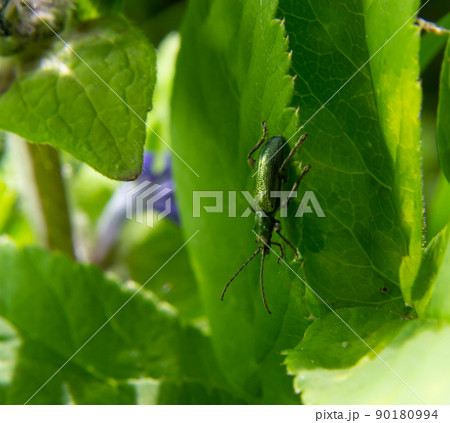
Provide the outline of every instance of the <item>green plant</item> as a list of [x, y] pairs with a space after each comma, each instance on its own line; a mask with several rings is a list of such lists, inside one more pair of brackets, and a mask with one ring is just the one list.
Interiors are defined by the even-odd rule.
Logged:
[[[415, 23], [419, 0], [339, 0], [316, 2], [301, 0], [193, 0], [188, 3], [180, 32], [181, 44], [174, 69], [179, 39], [172, 34], [159, 44], [157, 57], [143, 33], [125, 17], [129, 2], [115, 2], [112, 15], [102, 1], [82, 0], [64, 12], [64, 25], [24, 43], [19, 34], [10, 35], [0, 65], [0, 128], [7, 133], [7, 147], [1, 158], [0, 215], [0, 318], [0, 401], [4, 403], [89, 404], [123, 403], [280, 404], [446, 403], [450, 393], [448, 359], [450, 306], [448, 228], [449, 189], [443, 175], [437, 193], [423, 188], [422, 138], [429, 138], [426, 119], [420, 120], [422, 97], [420, 77], [440, 51], [448, 33], [423, 35]], [[217, 212], [193, 216], [193, 191], [250, 191], [254, 180], [245, 158], [261, 136], [261, 123], [266, 120], [269, 136], [284, 135], [292, 147], [302, 132], [309, 135], [297, 157], [312, 166], [299, 187], [299, 198], [307, 191], [314, 192], [326, 217], [307, 212], [301, 219], [293, 217], [300, 201], [294, 200], [282, 225], [304, 257], [304, 264], [290, 260], [277, 265], [275, 253], [266, 257], [264, 278], [270, 316], [260, 302], [258, 264], [252, 261], [220, 303], [220, 295], [225, 284], [254, 249], [253, 218], [236, 218]], [[123, 185], [106, 180], [84, 164], [115, 180], [131, 180], [140, 174], [144, 146], [159, 151], [150, 174], [164, 174], [164, 152], [172, 151], [178, 226], [166, 219], [150, 229], [133, 222], [111, 220], [110, 204]], [[447, 40], [440, 79], [438, 117], [433, 116], [442, 173], [449, 179], [450, 48]], [[114, 242], [101, 257], [88, 252], [101, 249], [101, 223], [115, 221]], [[430, 202], [436, 236], [425, 230], [423, 195]], [[249, 206], [243, 196], [237, 195], [237, 217]], [[24, 173], [22, 186], [13, 184], [15, 173]], [[84, 254], [100, 266], [81, 263]], [[179, 15], [178, 4], [163, 13]], [[292, 166], [289, 187], [298, 176]], [[232, 198], [224, 195], [226, 211]], [[30, 43], [40, 51], [29, 54]]]

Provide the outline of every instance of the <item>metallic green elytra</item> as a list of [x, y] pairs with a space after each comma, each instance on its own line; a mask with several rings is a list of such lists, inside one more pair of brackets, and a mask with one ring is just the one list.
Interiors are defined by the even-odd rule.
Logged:
[[279, 170], [284, 160], [285, 154], [286, 140], [280, 136], [276, 136], [269, 139], [261, 148], [258, 163], [258, 171], [256, 176], [255, 191], [257, 198], [257, 203], [260, 208], [267, 213], [275, 213], [279, 207], [279, 198], [269, 196], [271, 191], [280, 191], [282, 187], [282, 181], [285, 180], [285, 172], [280, 175]]
[[[287, 178], [287, 171], [286, 166], [306, 138], [307, 134], [302, 135], [290, 152], [286, 139], [281, 136], [272, 137], [267, 142], [267, 127], [263, 121], [263, 136], [248, 155], [247, 159], [251, 168], [255, 168], [255, 161], [252, 157], [253, 153], [261, 147], [258, 163], [258, 168], [255, 187], [255, 230], [258, 247], [251, 257], [247, 260], [229, 281], [222, 292], [222, 302], [227, 288], [236, 277], [258, 254], [262, 253], [260, 272], [260, 284], [263, 301], [267, 312], [271, 314], [266, 302], [264, 291], [263, 278], [264, 260], [266, 255], [270, 253], [272, 244], [280, 248], [278, 262], [284, 258], [284, 249], [280, 243], [272, 241], [272, 235], [274, 230], [286, 244], [294, 251], [297, 260], [300, 256], [298, 249], [280, 233], [282, 224], [274, 217], [280, 208], [280, 197], [270, 195], [275, 191], [282, 191], [283, 185]], [[309, 165], [302, 169], [299, 176], [291, 190], [286, 203], [282, 207], [287, 207], [292, 195], [297, 189], [302, 179], [309, 170]]]

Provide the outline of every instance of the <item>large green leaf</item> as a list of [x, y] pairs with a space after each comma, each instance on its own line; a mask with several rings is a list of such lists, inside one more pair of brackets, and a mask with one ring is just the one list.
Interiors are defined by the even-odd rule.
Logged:
[[[382, 308], [341, 308], [338, 313], [354, 332], [332, 314], [328, 315], [312, 325], [294, 352], [289, 353], [288, 369], [296, 375], [295, 385], [305, 403], [386, 403], [421, 402], [414, 393], [377, 359], [370, 360], [369, 346], [381, 354], [400, 376], [410, 382], [408, 369], [413, 361], [410, 353], [403, 361], [404, 353], [428, 337], [437, 345], [436, 354], [427, 355], [428, 374], [425, 389], [421, 389], [421, 378], [426, 371], [417, 371], [411, 379], [412, 386], [430, 401], [442, 401], [446, 396], [429, 392], [432, 385], [441, 381], [437, 368], [444, 364], [443, 353], [446, 347], [445, 332], [420, 334], [402, 327], [407, 319], [415, 318], [413, 311], [398, 315], [395, 311], [404, 301], [389, 304], [386, 300], [401, 296], [422, 314], [430, 298], [446, 239], [445, 233], [435, 239], [422, 254], [422, 200], [419, 114], [421, 95], [418, 79], [418, 30], [411, 24], [419, 2], [371, 1], [333, 2], [333, 6], [320, 2], [293, 2], [281, 0], [280, 15], [285, 15], [288, 34], [295, 34], [293, 66], [298, 75], [294, 105], [302, 105], [302, 120], [311, 138], [305, 146], [305, 155], [313, 167], [303, 184], [317, 193], [327, 218], [322, 220], [309, 216], [304, 219], [302, 251], [305, 257], [305, 272], [312, 286], [333, 306], [354, 305], [359, 303], [384, 304]], [[334, 77], [323, 80], [332, 68]], [[400, 329], [402, 333], [391, 343], [392, 338]]]
[[[47, 385], [33, 398], [31, 403], [38, 404], [91, 404], [95, 405], [110, 404], [156, 404], [160, 395], [159, 381], [152, 379], [144, 378], [124, 380], [109, 378], [87, 371], [72, 363], [68, 363], [64, 368], [64, 372], [58, 373], [51, 382]], [[43, 347], [41, 343], [28, 340], [24, 342], [17, 356], [17, 365], [10, 367], [15, 377], [8, 386], [6, 399], [1, 403], [18, 404], [25, 402], [25, 397], [29, 397], [35, 392], [35, 388], [40, 386], [52, 375], [58, 371], [61, 357], [55, 354], [49, 349]]]
[[[255, 0], [249, 1], [191, 1], [181, 33], [181, 44], [175, 77], [172, 116], [172, 141], [175, 149], [201, 177], [197, 178], [175, 162], [174, 167], [178, 200], [180, 204], [183, 226], [187, 235], [200, 228], [199, 235], [189, 244], [189, 251], [211, 327], [212, 341], [221, 366], [237, 395], [249, 402], [287, 403], [298, 402], [293, 393], [291, 381], [284, 373], [278, 352], [297, 343], [308, 323], [301, 305], [302, 285], [300, 281], [290, 284], [295, 277], [285, 266], [276, 264], [274, 257], [267, 257], [265, 269], [266, 298], [273, 314], [269, 316], [263, 307], [259, 290], [258, 266], [256, 262], [250, 264], [230, 288], [224, 302], [220, 302], [221, 291], [228, 280], [255, 249], [253, 228], [253, 216], [241, 219], [226, 217], [226, 213], [206, 214], [203, 210], [201, 218], [192, 217], [192, 192], [200, 190], [224, 190], [225, 207], [228, 211], [228, 191], [250, 190], [252, 183], [251, 172], [246, 161], [247, 154], [262, 135], [261, 122], [266, 120], [270, 136], [283, 133], [287, 138], [294, 133], [296, 118], [293, 109], [286, 109], [292, 95], [293, 81], [287, 74], [290, 62], [284, 28], [281, 22], [273, 19], [277, 4], [274, 0], [262, 2]], [[237, 192], [237, 216], [241, 214], [248, 205], [242, 195]], [[294, 270], [301, 272], [298, 264]], [[203, 204], [212, 204], [210, 199]]]
[[[390, 404], [394, 405], [405, 404], [447, 404], [450, 393], [450, 367], [448, 359], [450, 328], [446, 325], [418, 321], [404, 323], [403, 328], [386, 348], [378, 352], [381, 359], [370, 353], [361, 358], [355, 367], [345, 368], [318, 368], [310, 370], [296, 353], [288, 359], [288, 370], [296, 374], [295, 383], [296, 389], [302, 392], [302, 400], [307, 404]], [[325, 350], [323, 350], [317, 358], [320, 362]], [[341, 349], [344, 350], [345, 346], [341, 344]]]
[[[204, 385], [206, 390], [213, 385], [226, 390], [226, 386], [214, 360], [208, 339], [196, 329], [182, 326], [174, 309], [167, 304], [158, 302], [152, 293], [143, 290], [136, 294], [137, 284], [124, 284], [112, 279], [105, 278], [97, 268], [75, 264], [63, 256], [50, 254], [40, 249], [32, 248], [19, 249], [11, 243], [3, 239], [0, 244], [0, 315], [14, 325], [19, 337], [23, 340], [17, 360], [9, 360], [15, 367], [9, 366], [7, 370], [13, 373], [12, 377], [2, 372], [2, 382], [11, 381], [6, 397], [8, 402], [24, 403], [43, 385], [43, 389], [32, 398], [32, 403], [64, 403], [71, 401], [78, 403], [125, 403], [138, 402], [138, 390], [129, 379], [157, 378], [178, 382], [180, 377], [187, 381], [197, 382]], [[43, 384], [68, 360], [67, 364], [47, 385]], [[109, 318], [114, 315], [112, 319], [105, 325]]]
[[[369, 352], [370, 348], [376, 349], [380, 348], [380, 343], [385, 343], [400, 329], [408, 311], [400, 308], [393, 310], [389, 307], [357, 307], [340, 309], [337, 315], [330, 313], [311, 324], [307, 330], [303, 339], [295, 349], [288, 352], [286, 361], [288, 368], [293, 369], [306, 368], [304, 369], [324, 368], [333, 369], [350, 367], [354, 365]], [[353, 327], [357, 327], [357, 334], [352, 332]]]
[[159, 404], [171, 405], [198, 404], [206, 405], [229, 404], [243, 404], [243, 402], [231, 396], [229, 392], [216, 388], [210, 389], [206, 389], [205, 386], [197, 382], [183, 382], [177, 383], [170, 382], [161, 384], [159, 398]]
[[400, 268], [400, 282], [404, 299], [410, 304], [412, 300], [411, 291], [419, 267], [421, 255], [423, 218], [420, 130], [421, 87], [419, 83], [419, 65], [418, 60], [420, 44], [420, 32], [413, 24], [413, 16], [420, 4], [418, 0], [411, 0], [400, 2], [389, 0], [371, 1], [367, 0], [364, 3], [366, 20], [367, 42], [371, 57], [370, 68], [376, 103], [379, 122], [383, 137], [393, 163], [394, 169], [392, 184], [392, 200], [398, 206], [397, 213], [401, 223], [402, 236], [407, 244], [407, 254], [402, 257]]
[[450, 37], [446, 47], [442, 68], [440, 82], [439, 100], [437, 120], [437, 130], [436, 134], [439, 157], [441, 168], [448, 181], [450, 181]]
[[[294, 104], [301, 107], [301, 119], [309, 136], [304, 152], [305, 161], [311, 164], [311, 170], [304, 182], [305, 189], [314, 190], [327, 218], [320, 219], [313, 215], [305, 215], [301, 249], [305, 259], [305, 274], [323, 299], [336, 306], [354, 303], [380, 303], [401, 297], [400, 287], [406, 300], [410, 301], [410, 290], [420, 263], [422, 221], [419, 130], [420, 90], [417, 84], [418, 68], [417, 57], [419, 37], [411, 19], [418, 1], [397, 2], [393, 1], [366, 2], [358, 0], [347, 1], [311, 2], [281, 0], [279, 15], [286, 16], [286, 27], [293, 44], [293, 68], [297, 75]], [[405, 23], [397, 35], [369, 61], [370, 57]]]
[[143, 149], [146, 130], [144, 122], [151, 103], [152, 93], [155, 82], [155, 56], [153, 48], [148, 42], [130, 23], [118, 16], [109, 16], [105, 18], [87, 22], [77, 30], [63, 35], [65, 45], [58, 39], [33, 68], [20, 74], [8, 90], [0, 98], [0, 128], [17, 134], [34, 142], [51, 144], [70, 153], [78, 159], [85, 162], [110, 178], [126, 180], [133, 179], [141, 172]]

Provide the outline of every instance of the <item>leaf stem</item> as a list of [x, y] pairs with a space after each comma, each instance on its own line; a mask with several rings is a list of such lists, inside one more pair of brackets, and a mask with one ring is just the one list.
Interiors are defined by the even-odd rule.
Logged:
[[49, 145], [42, 144], [26, 143], [30, 154], [33, 175], [45, 227], [46, 243], [49, 248], [53, 250], [59, 250], [67, 254], [72, 257], [74, 257], [72, 241], [70, 220], [65, 188], [61, 173], [61, 164], [58, 151]]

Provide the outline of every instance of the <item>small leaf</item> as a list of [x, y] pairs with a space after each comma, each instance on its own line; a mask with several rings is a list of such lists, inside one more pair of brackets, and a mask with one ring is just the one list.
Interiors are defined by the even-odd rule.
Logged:
[[432, 296], [437, 277], [440, 273], [443, 260], [447, 249], [450, 232], [448, 224], [441, 232], [432, 239], [424, 250], [421, 265], [417, 276], [417, 280], [414, 285], [411, 293], [413, 302], [417, 313], [422, 317], [429, 302]]
[[[110, 16], [86, 23], [75, 32], [61, 35], [65, 43], [55, 40], [50, 50], [40, 59], [35, 68], [21, 74], [0, 98], [0, 128], [17, 134], [33, 142], [47, 143], [66, 151], [110, 178], [125, 180], [134, 179], [141, 171], [146, 128], [144, 123], [150, 106], [155, 79], [155, 53], [148, 41], [130, 24], [123, 18]], [[77, 56], [88, 64], [83, 63]]]
[[[450, 283], [449, 285], [450, 277], [450, 245], [448, 242], [448, 237], [449, 227], [447, 226], [440, 235], [441, 235], [440, 248], [445, 247], [443, 262], [437, 272], [437, 276], [435, 279], [435, 284], [431, 299], [426, 309], [425, 316], [433, 319], [442, 320], [450, 324]], [[447, 242], [446, 244], [441, 241], [447, 237]]]

